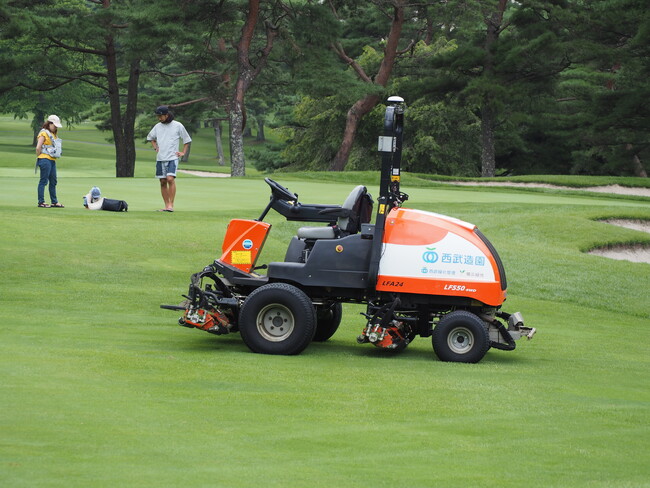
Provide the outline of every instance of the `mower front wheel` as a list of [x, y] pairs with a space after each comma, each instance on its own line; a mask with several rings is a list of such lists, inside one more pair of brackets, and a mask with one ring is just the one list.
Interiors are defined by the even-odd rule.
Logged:
[[484, 356], [490, 347], [489, 333], [482, 320], [476, 315], [466, 311], [459, 310], [450, 313], [443, 317], [433, 330], [432, 343], [434, 351], [440, 360], [450, 362], [478, 363]]
[[240, 333], [244, 342], [253, 352], [266, 354], [289, 355], [299, 354], [308, 346], [314, 335], [316, 328], [316, 321], [315, 310], [309, 297], [301, 290], [291, 285], [283, 283], [272, 283], [263, 286], [252, 292], [244, 302], [239, 315], [239, 325]]

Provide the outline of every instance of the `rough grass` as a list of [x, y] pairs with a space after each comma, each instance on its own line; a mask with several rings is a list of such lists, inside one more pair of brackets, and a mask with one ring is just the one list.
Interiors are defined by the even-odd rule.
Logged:
[[[162, 303], [177, 303], [187, 288], [189, 275], [215, 259], [229, 218], [257, 218], [268, 200], [268, 189], [260, 177], [240, 179], [179, 177], [177, 213], [155, 213], [161, 201], [146, 153], [133, 179], [114, 179], [111, 157], [96, 152], [95, 145], [69, 143], [61, 163], [59, 197], [67, 209], [37, 209], [32, 153], [27, 143], [10, 142], [0, 123], [0, 210], [2, 217], [0, 245], [0, 486], [22, 487], [207, 486], [250, 487], [367, 487], [390, 486], [427, 487], [545, 487], [552, 486], [647, 487], [650, 471], [647, 463], [650, 416], [648, 343], [650, 339], [650, 265], [615, 261], [583, 253], [592, 246], [620, 242], [650, 242], [649, 235], [596, 221], [611, 217], [650, 220], [649, 200], [500, 189], [487, 191], [463, 188], [407, 187], [410, 207], [445, 213], [476, 223], [497, 247], [506, 266], [510, 285], [506, 311], [521, 311], [529, 324], [540, 330], [534, 340], [521, 342], [513, 353], [493, 350], [477, 365], [439, 363], [428, 340], [419, 338], [397, 357], [354, 342], [364, 323], [358, 306], [346, 306], [342, 327], [329, 342], [311, 345], [301, 356], [281, 357], [250, 354], [237, 335], [219, 337], [175, 326], [177, 314], [157, 308]], [[364, 183], [377, 193], [373, 174], [293, 175], [285, 181], [305, 202], [341, 202], [355, 183]], [[261, 260], [280, 260], [297, 225], [270, 214], [273, 227]], [[80, 198], [94, 184], [107, 196], [129, 201], [128, 214], [85, 211]]]

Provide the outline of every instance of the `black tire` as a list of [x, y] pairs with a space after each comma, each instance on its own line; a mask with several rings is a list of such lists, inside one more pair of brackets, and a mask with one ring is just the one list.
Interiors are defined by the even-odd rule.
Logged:
[[447, 314], [434, 328], [432, 336], [432, 343], [434, 351], [440, 360], [450, 362], [477, 363], [484, 357], [490, 346], [489, 335], [483, 321], [477, 316], [469, 312], [459, 310]]
[[294, 286], [283, 283], [272, 283], [263, 286], [252, 292], [244, 302], [239, 315], [239, 327], [242, 338], [251, 351], [258, 353], [284, 355], [295, 355], [303, 351], [310, 343], [314, 335], [316, 327], [315, 311], [311, 301], [305, 293]]
[[342, 305], [340, 302], [336, 302], [329, 306], [321, 306], [316, 308], [316, 320], [317, 318], [316, 330], [313, 341], [318, 342], [324, 342], [331, 338], [337, 330], [341, 322], [342, 316]]

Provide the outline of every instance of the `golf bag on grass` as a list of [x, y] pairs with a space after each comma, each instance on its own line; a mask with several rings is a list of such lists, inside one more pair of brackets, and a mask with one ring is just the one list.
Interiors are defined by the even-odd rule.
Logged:
[[118, 212], [123, 211], [128, 211], [128, 205], [126, 201], [122, 200], [110, 199], [101, 197], [101, 192], [99, 188], [95, 186], [83, 198], [83, 203], [84, 207], [90, 210], [99, 210], [114, 211]]
[[112, 211], [117, 211], [115, 212], [124, 211], [128, 211], [128, 205], [126, 201], [113, 199], [104, 198], [101, 210]]

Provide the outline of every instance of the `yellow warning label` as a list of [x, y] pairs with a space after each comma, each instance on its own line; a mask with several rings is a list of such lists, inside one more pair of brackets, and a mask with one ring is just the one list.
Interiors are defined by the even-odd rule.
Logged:
[[231, 260], [232, 264], [251, 264], [251, 251], [231, 251]]
[[394, 175], [392, 176], [391, 177], [391, 181], [400, 181], [400, 175]]
[[385, 204], [381, 204], [379, 207], [379, 214], [384, 214], [385, 212], [386, 205]]

